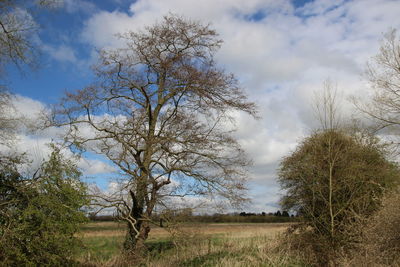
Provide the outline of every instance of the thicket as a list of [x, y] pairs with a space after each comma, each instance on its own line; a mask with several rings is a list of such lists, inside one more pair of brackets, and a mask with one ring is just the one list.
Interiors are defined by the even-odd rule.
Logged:
[[81, 208], [88, 203], [86, 196], [86, 187], [79, 179], [81, 174], [73, 163], [62, 158], [60, 151], [56, 150], [51, 154], [51, 158], [30, 176], [20, 171], [23, 158], [1, 159], [0, 180], [0, 266], [70, 266], [75, 265], [74, 255], [81, 246], [80, 241], [74, 236], [79, 229], [79, 224], [86, 221], [86, 217]]
[[381, 208], [371, 217], [362, 221], [360, 224], [355, 226], [360, 230], [361, 234], [355, 247], [348, 253], [341, 255], [340, 264], [347, 266], [400, 266], [400, 197], [400, 187], [386, 194], [383, 199]]
[[327, 129], [315, 133], [301, 142], [296, 151], [282, 161], [279, 173], [279, 180], [286, 193], [282, 200], [284, 208], [298, 212], [302, 215], [303, 221], [291, 234], [292, 238], [297, 240], [299, 249], [308, 251], [310, 262], [323, 266], [334, 264], [340, 251], [347, 251], [359, 242], [360, 235], [359, 224], [374, 214], [380, 207], [383, 194], [397, 183], [400, 177], [399, 169], [396, 163], [388, 161], [377, 139], [371, 136], [363, 136], [359, 133], [348, 134], [338, 129]]

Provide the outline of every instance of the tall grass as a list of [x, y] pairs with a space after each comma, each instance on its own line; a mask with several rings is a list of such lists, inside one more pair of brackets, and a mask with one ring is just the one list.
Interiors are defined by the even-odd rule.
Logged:
[[177, 266], [268, 266], [299, 266], [304, 265], [299, 258], [297, 259], [287, 251], [283, 249], [279, 249], [280, 247], [279, 237], [271, 237], [267, 236], [238, 238], [226, 236], [228, 237], [213, 239], [205, 239], [198, 241], [191, 245], [185, 245], [163, 253], [159, 258], [147, 258], [143, 265], [146, 266], [164, 266], [168, 267]]
[[[170, 231], [168, 236], [164, 235], [159, 229], [154, 232], [147, 243], [149, 250], [148, 255], [139, 262], [128, 262], [120, 251], [123, 236], [97, 235], [86, 234], [84, 239], [89, 251], [81, 254], [81, 262], [88, 266], [147, 266], [151, 267], [162, 266], [274, 266], [301, 266], [305, 265], [300, 258], [290, 253], [286, 246], [282, 246], [282, 232], [289, 226], [285, 224], [275, 224], [253, 225], [249, 224], [239, 225], [207, 225], [203, 224], [199, 226], [186, 226]], [[109, 225], [103, 225], [110, 231], [116, 231]], [[99, 226], [92, 226], [98, 233]]]

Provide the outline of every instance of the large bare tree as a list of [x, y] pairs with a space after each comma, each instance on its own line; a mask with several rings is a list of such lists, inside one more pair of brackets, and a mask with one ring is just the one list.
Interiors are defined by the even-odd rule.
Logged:
[[[245, 173], [244, 168], [249, 163], [228, 126], [234, 109], [255, 115], [256, 111], [254, 103], [248, 101], [234, 76], [226, 72], [216, 65], [213, 56], [221, 44], [216, 32], [206, 25], [171, 14], [164, 17], [162, 21], [140, 32], [128, 32], [120, 36], [125, 42], [125, 48], [101, 51], [99, 63], [95, 67], [96, 79], [94, 83], [79, 91], [67, 94], [63, 101], [55, 108], [52, 120], [55, 125], [70, 125], [65, 140], [75, 147], [102, 154], [116, 166], [125, 180], [120, 184], [120, 191], [110, 196], [103, 196], [101, 202], [117, 208], [119, 217], [127, 221], [129, 230], [125, 244], [126, 249], [137, 252], [142, 249], [150, 230], [150, 218], [156, 206], [164, 201], [166, 196], [179, 196], [217, 193], [228, 199], [241, 200]], [[175, 190], [168, 190], [169, 186]]]

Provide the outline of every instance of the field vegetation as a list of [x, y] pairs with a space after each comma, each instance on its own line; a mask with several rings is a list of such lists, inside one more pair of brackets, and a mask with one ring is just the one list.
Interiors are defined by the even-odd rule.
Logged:
[[[288, 246], [282, 246], [281, 242], [285, 232], [294, 223], [185, 223], [170, 229], [157, 227], [153, 228], [146, 243], [149, 249], [148, 255], [137, 264], [144, 266], [278, 266], [287, 265], [298, 266], [302, 265], [301, 258], [294, 255], [289, 255]], [[121, 250], [126, 232], [125, 225], [115, 222], [92, 222], [82, 227], [79, 235], [82, 239], [85, 247], [80, 256], [80, 261], [86, 266], [130, 266], [130, 263], [125, 262]]]

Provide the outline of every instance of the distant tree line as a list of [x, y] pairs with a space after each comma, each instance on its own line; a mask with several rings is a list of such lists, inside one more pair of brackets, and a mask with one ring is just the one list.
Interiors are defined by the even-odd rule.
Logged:
[[286, 212], [285, 210], [281, 212], [282, 211], [278, 210], [275, 212], [268, 212], [270, 213], [263, 212], [259, 213], [245, 212], [240, 212], [239, 215], [242, 216], [267, 216], [290, 217], [294, 217], [294, 215], [290, 215], [287, 210]]
[[[300, 216], [289, 215], [288, 211], [282, 211], [282, 212], [278, 210], [277, 212], [272, 212], [268, 213], [264, 212], [259, 213], [245, 212], [226, 214], [217, 213], [211, 214], [181, 214], [178, 212], [168, 218], [160, 214], [153, 215], [152, 220], [155, 222], [172, 220], [181, 222], [185, 223], [268, 223], [291, 222], [296, 222], [300, 220]], [[119, 219], [115, 216], [111, 215], [97, 215], [93, 214], [88, 217], [92, 221], [116, 221]]]

